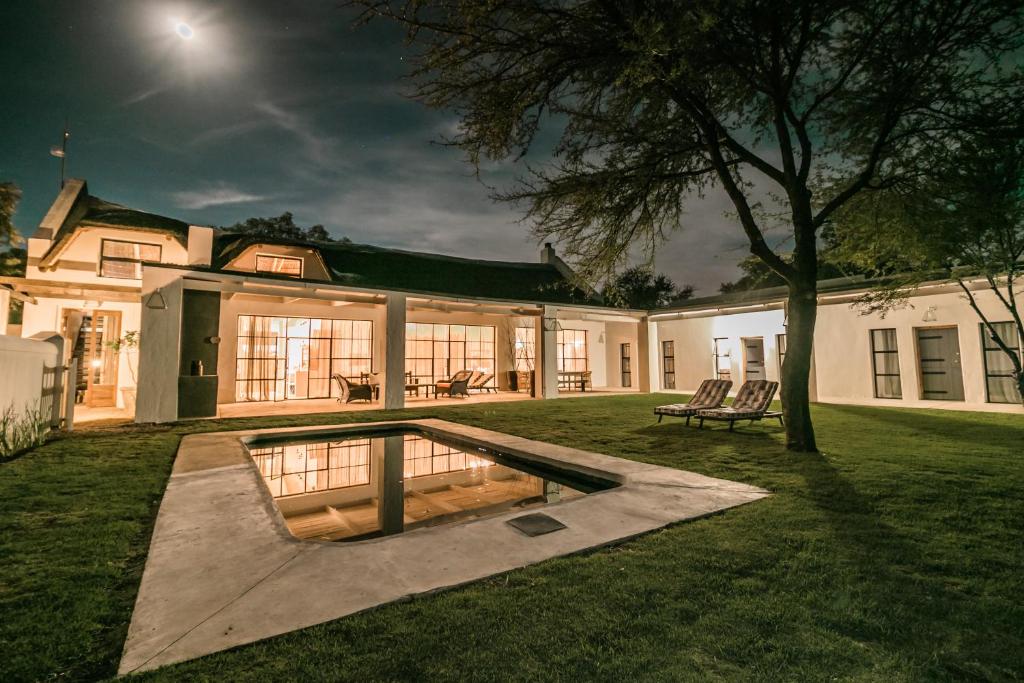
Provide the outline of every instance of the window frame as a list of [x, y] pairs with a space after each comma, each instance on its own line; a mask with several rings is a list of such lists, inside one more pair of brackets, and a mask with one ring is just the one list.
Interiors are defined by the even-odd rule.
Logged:
[[[100, 252], [97, 267], [97, 276], [112, 279], [118, 279], [141, 280], [142, 276], [142, 265], [148, 263], [162, 263], [162, 245], [157, 243], [101, 237]], [[140, 245], [155, 247], [158, 251], [158, 256], [156, 260], [149, 260], [138, 258], [107, 256], [105, 254], [105, 246], [107, 242], [119, 244]], [[106, 262], [129, 263], [135, 263], [139, 264], [138, 277], [126, 277], [115, 275], [110, 275], [104, 274], [104, 265]]]
[[[444, 381], [460, 370], [476, 370], [466, 366], [472, 361], [479, 361], [485, 364], [490, 364], [492, 377], [485, 386], [496, 386], [497, 368], [497, 327], [493, 325], [479, 325], [458, 323], [407, 321], [403, 334], [405, 334], [405, 365], [407, 375], [411, 375], [415, 384], [432, 385], [439, 381]], [[421, 338], [416, 334], [420, 325], [426, 325], [431, 327], [429, 338]], [[428, 375], [418, 372], [418, 365], [429, 361], [432, 372]], [[430, 346], [430, 356], [418, 354], [417, 349], [423, 344], [428, 342]], [[453, 328], [462, 328], [462, 339], [452, 339]], [[437, 327], [447, 328], [443, 339], [437, 336]], [[479, 330], [477, 340], [470, 339], [470, 329]], [[438, 363], [443, 361], [445, 369], [444, 374], [437, 374]], [[461, 359], [463, 367], [453, 369], [452, 362]], [[461, 347], [461, 354], [453, 352], [453, 348]], [[477, 353], [471, 354], [472, 345], [476, 346]], [[444, 348], [445, 354], [438, 354], [439, 348]], [[410, 326], [413, 326], [413, 335], [410, 339]], [[489, 335], [482, 334], [484, 330], [490, 330]], [[483, 355], [489, 347], [490, 355]]]
[[[556, 332], [556, 344], [557, 372], [589, 372], [589, 340], [588, 329], [562, 328]], [[580, 334], [582, 334], [582, 346], [583, 352], [582, 356], [567, 357], [565, 351], [568, 346], [576, 347], [576, 342], [580, 340]], [[573, 369], [566, 369], [566, 359], [574, 363]], [[583, 363], [582, 369], [575, 367], [581, 359]]]
[[[274, 254], [262, 252], [255, 253], [254, 268], [254, 272], [293, 278], [300, 279], [304, 276], [304, 270], [305, 260], [302, 256], [297, 256]], [[261, 258], [278, 259], [289, 261], [299, 261], [299, 274], [295, 275], [271, 270], [260, 270], [259, 263]]]
[[[662, 370], [662, 374], [663, 388], [674, 390], [676, 387], [676, 375], [674, 345], [674, 340], [664, 340], [661, 342]], [[671, 348], [671, 356], [666, 352]], [[671, 369], [669, 366], [669, 361], [671, 361]]]
[[631, 346], [629, 342], [620, 343], [620, 383], [623, 388], [629, 388], [632, 386], [631, 381], [632, 375]]
[[[884, 400], [903, 400], [902, 383], [902, 369], [899, 354], [898, 332], [896, 328], [870, 328], [869, 333], [869, 340], [871, 353], [873, 398]], [[894, 377], [898, 379], [898, 396], [881, 396], [879, 390], [878, 377]], [[878, 373], [878, 354], [896, 354], [897, 373]], [[891, 350], [880, 350], [876, 349], [875, 332], [889, 332], [893, 333], [895, 341], [895, 348]]]
[[[984, 375], [986, 403], [1006, 405], [1020, 404], [1020, 396], [1017, 400], [1001, 401], [992, 399], [990, 379], [1009, 377], [1012, 381], [1012, 375], [994, 375], [990, 374], [988, 362], [988, 352], [995, 351], [1001, 354], [1005, 353], [999, 346], [995, 345], [986, 324], [982, 322], [979, 326], [981, 337], [981, 343], [982, 359]], [[1009, 325], [1011, 330], [1017, 333], [1017, 341], [1015, 349], [1020, 360], [1024, 361], [1024, 353], [1022, 353], [1022, 342], [1014, 321], [993, 321], [990, 325]], [[993, 344], [990, 348], [989, 344]]]

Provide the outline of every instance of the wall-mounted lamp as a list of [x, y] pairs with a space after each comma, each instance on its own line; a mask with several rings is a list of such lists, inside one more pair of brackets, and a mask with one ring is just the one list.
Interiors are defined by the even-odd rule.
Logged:
[[927, 308], [924, 314], [923, 319], [924, 322], [935, 322], [937, 319], [936, 310], [937, 312], [937, 307], [933, 305]]
[[159, 288], [147, 297], [145, 304], [148, 309], [166, 310], [167, 306], [166, 302]]

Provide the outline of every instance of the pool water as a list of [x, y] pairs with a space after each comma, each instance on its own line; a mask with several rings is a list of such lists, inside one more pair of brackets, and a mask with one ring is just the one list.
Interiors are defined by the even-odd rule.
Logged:
[[354, 541], [396, 534], [420, 528], [465, 521], [513, 510], [535, 508], [610, 488], [615, 484], [531, 463], [490, 448], [459, 444], [422, 431], [391, 430], [372, 433], [344, 434], [315, 441], [262, 441], [249, 444], [249, 451], [292, 534], [298, 538], [332, 541]]

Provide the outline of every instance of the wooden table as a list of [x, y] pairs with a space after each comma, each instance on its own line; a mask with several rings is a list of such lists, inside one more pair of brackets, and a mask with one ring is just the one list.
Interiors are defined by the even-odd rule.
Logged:
[[558, 374], [558, 382], [559, 388], [565, 388], [569, 390], [577, 389], [582, 392], [587, 391], [587, 384], [591, 382], [591, 371], [560, 371]]

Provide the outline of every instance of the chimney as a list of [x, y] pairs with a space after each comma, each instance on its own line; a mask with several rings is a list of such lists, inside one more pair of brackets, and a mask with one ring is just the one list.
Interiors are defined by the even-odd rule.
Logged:
[[195, 266], [211, 266], [212, 260], [214, 229], [210, 227], [190, 225], [188, 233], [187, 249], [188, 253], [188, 265]]
[[551, 264], [555, 265], [560, 261], [552, 244], [550, 242], [545, 243], [540, 253], [540, 262], [546, 264]]

